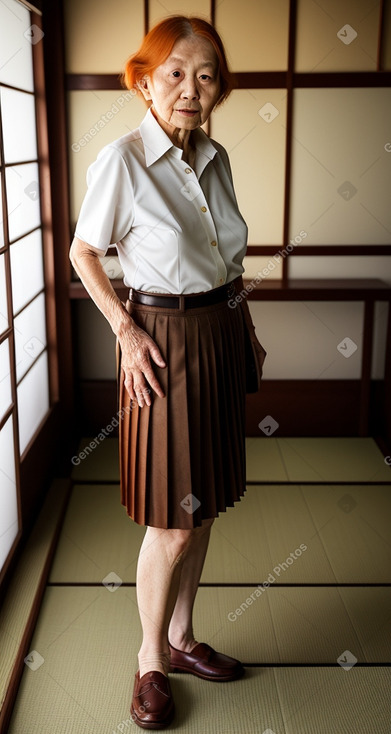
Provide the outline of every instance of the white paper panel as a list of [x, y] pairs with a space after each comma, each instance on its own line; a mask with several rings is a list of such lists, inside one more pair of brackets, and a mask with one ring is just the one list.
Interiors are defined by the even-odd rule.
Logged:
[[13, 436], [13, 419], [11, 415], [0, 432], [0, 569], [2, 568], [18, 532], [18, 524], [17, 493], [15, 475], [14, 443]]
[[256, 329], [257, 335], [267, 352], [264, 368], [264, 379], [304, 380], [341, 379], [359, 379], [361, 371], [363, 304], [355, 302], [290, 302], [250, 301], [250, 307]]
[[[4, 245], [4, 241], [3, 222], [3, 218], [1, 215], [0, 220], [1, 218], [0, 227], [0, 250]], [[2, 200], [2, 184], [0, 179], [0, 203]], [[0, 162], [1, 164], [1, 159]]]
[[391, 5], [388, 1], [384, 5], [383, 28], [383, 56], [381, 69], [385, 70], [391, 70]]
[[295, 70], [301, 72], [376, 71], [380, 3], [372, 0], [329, 0], [321, 2], [310, 0], [298, 0], [297, 11], [296, 61]]
[[289, 0], [239, 0], [224, 0], [216, 3], [216, 28], [221, 34], [232, 71], [239, 72], [277, 70], [287, 70], [288, 53]]
[[25, 160], [32, 160], [37, 158], [36, 124], [35, 111], [35, 100], [33, 95], [11, 89], [3, 88], [0, 91], [2, 119], [5, 163], [16, 163]]
[[[391, 285], [391, 257], [348, 256], [344, 257], [305, 256], [307, 257], [291, 257], [289, 261], [289, 274], [292, 279], [306, 278], [347, 278], [364, 279], [373, 278], [381, 280]], [[388, 307], [387, 302], [381, 301], [375, 304], [374, 329], [371, 378], [378, 380], [384, 378], [385, 356], [387, 333], [387, 321]]]
[[47, 352], [45, 351], [40, 357], [23, 379], [17, 389], [18, 409], [20, 450], [22, 455], [24, 450], [47, 413], [49, 408], [48, 369]]
[[339, 89], [299, 89], [295, 91], [294, 111], [290, 238], [305, 229], [307, 236], [300, 247], [317, 244], [389, 244], [391, 240], [391, 212], [390, 201], [391, 179], [391, 88], [343, 88]]
[[18, 382], [43, 350], [46, 345], [46, 331], [45, 298], [44, 293], [42, 293], [25, 309], [15, 318], [14, 323], [16, 361], [16, 374]]
[[207, 20], [210, 20], [210, 0], [164, 0], [164, 3], [160, 0], [149, 0], [149, 27], [151, 28], [160, 20], [170, 15], [190, 15], [199, 16]]
[[64, 13], [65, 37], [66, 71], [70, 73], [113, 73], [118, 74], [122, 69], [124, 63], [129, 56], [137, 51], [142, 41], [144, 33], [144, 0], [110, 0], [111, 3], [94, 0], [67, 0], [63, 4]]
[[81, 380], [86, 379], [109, 380], [116, 379], [115, 342], [115, 337], [107, 321], [103, 315], [96, 307], [91, 299], [81, 299], [75, 304], [78, 329], [77, 355], [78, 359], [78, 374]]
[[7, 294], [5, 274], [5, 255], [1, 253], [0, 258], [0, 335], [7, 329], [9, 324], [8, 320], [7, 299]]
[[286, 90], [264, 89], [252, 89], [250, 90], [235, 90], [224, 105], [212, 114], [211, 127], [211, 137], [222, 144], [227, 150], [231, 163], [235, 188], [240, 210], [249, 227], [249, 244], [279, 244], [282, 242], [285, 174], [286, 104]]
[[381, 280], [387, 283], [391, 286], [391, 256], [380, 257], [354, 255], [356, 256], [340, 256], [336, 257], [328, 256], [315, 256], [297, 257], [291, 256], [289, 260], [289, 274], [291, 278], [330, 278], [343, 279], [347, 278], [364, 279], [373, 278]]
[[92, 91], [72, 91], [68, 95], [69, 140], [70, 144], [69, 160], [71, 185], [70, 189], [71, 217], [72, 221], [76, 221], [87, 188], [86, 181], [86, 175], [88, 167], [96, 158], [100, 150], [107, 144], [138, 127], [146, 113], [147, 108], [143, 100], [125, 90], [99, 90], [99, 94]]
[[30, 12], [15, 0], [3, 0], [0, 4], [0, 81], [9, 85], [32, 91], [33, 87], [32, 43], [37, 42], [40, 32], [31, 28]]
[[10, 369], [9, 348], [9, 339], [5, 339], [0, 345], [0, 421], [10, 406], [12, 400], [11, 389]]
[[[250, 256], [246, 256], [243, 261], [243, 265], [245, 269], [243, 276], [244, 279], [248, 279], [254, 281], [253, 286], [259, 284], [266, 280], [278, 280], [282, 278], [283, 257], [273, 256], [251, 256], [251, 246], [248, 250]], [[278, 251], [276, 247], [276, 254]]]
[[13, 166], [6, 169], [6, 178], [9, 232], [11, 242], [40, 225], [40, 208], [39, 185], [38, 166], [35, 162], [30, 164]]
[[29, 235], [14, 243], [10, 248], [11, 262], [12, 289], [13, 305], [13, 313], [15, 314], [43, 288], [44, 284], [43, 259], [42, 248], [42, 239], [41, 230], [37, 230]]

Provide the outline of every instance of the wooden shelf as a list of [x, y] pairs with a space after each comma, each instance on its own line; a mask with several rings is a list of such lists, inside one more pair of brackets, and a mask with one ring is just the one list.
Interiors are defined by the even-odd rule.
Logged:
[[[248, 292], [248, 299], [259, 301], [265, 300], [288, 301], [300, 300], [363, 301], [391, 300], [391, 285], [379, 279], [292, 279], [286, 283], [279, 280], [265, 280], [257, 284], [254, 289]], [[71, 281], [69, 294], [71, 299], [88, 299], [89, 295], [81, 281]], [[121, 300], [127, 300], [129, 288], [124, 285], [122, 280], [112, 279], [112, 286]], [[244, 287], [248, 286], [252, 281], [244, 279]]]
[[[348, 301], [355, 300], [391, 300], [391, 285], [379, 279], [348, 279], [292, 279], [285, 283], [279, 280], [272, 280], [263, 281], [253, 290], [248, 295], [249, 300], [285, 300], [289, 301], [298, 300], [328, 300], [333, 301], [344, 300]], [[244, 286], [249, 285], [252, 281], [244, 280]]]
[[[370, 390], [371, 382], [372, 347], [373, 342], [375, 306], [375, 301], [388, 301], [388, 319], [386, 343], [385, 374], [385, 414], [388, 425], [387, 434], [391, 434], [390, 422], [391, 418], [391, 286], [380, 279], [343, 279], [292, 279], [286, 283], [281, 280], [265, 280], [255, 285], [254, 289], [249, 291], [247, 297], [249, 301], [335, 301], [364, 301], [363, 328], [363, 338], [359, 395], [359, 435], [364, 436], [368, 435]], [[71, 299], [88, 299], [89, 295], [80, 281], [72, 281], [69, 293]], [[125, 302], [128, 296], [129, 289], [123, 285], [122, 280], [112, 280], [112, 284], [119, 298]], [[244, 280], [244, 288], [254, 281]]]

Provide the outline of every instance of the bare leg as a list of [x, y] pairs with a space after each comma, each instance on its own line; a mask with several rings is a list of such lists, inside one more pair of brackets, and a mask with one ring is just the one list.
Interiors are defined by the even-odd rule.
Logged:
[[140, 672], [140, 678], [147, 672], [154, 670], [167, 674], [169, 667], [168, 627], [178, 594], [182, 565], [191, 541], [194, 530], [164, 529], [148, 527], [140, 551], [137, 569], [137, 596], [139, 613], [143, 631], [143, 641], [138, 655]]
[[192, 622], [193, 607], [208, 547], [211, 529], [214, 519], [203, 520], [203, 525], [195, 530], [192, 541], [182, 565], [179, 588], [175, 606], [171, 618], [168, 635], [169, 641], [175, 648], [190, 653], [197, 643], [194, 637]]

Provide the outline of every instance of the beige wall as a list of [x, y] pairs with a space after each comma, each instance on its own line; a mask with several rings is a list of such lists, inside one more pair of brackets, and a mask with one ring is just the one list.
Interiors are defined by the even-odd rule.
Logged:
[[[298, 14], [296, 55], [295, 64], [296, 70], [301, 72], [360, 71], [376, 71], [376, 65], [380, 2], [370, 2], [370, 0], [324, 0], [318, 3], [311, 0], [298, 0]], [[342, 43], [336, 35], [347, 23], [358, 36], [349, 44]]]
[[288, 38], [289, 0], [248, 0], [244, 2], [236, 0], [225, 0], [216, 3], [216, 27], [221, 35], [227, 50], [227, 55], [232, 68], [236, 71], [272, 71], [283, 70], [287, 69], [288, 53]]
[[67, 73], [117, 73], [121, 71], [124, 61], [141, 43], [144, 30], [144, 0], [110, 0], [64, 0], [64, 7], [66, 69]]
[[[286, 90], [269, 90], [250, 89], [248, 90], [234, 90], [225, 104], [213, 114], [211, 122], [211, 136], [223, 144], [229, 153], [234, 177], [234, 182], [241, 211], [249, 226], [249, 244], [278, 244], [282, 243], [283, 229], [285, 169], [286, 95]], [[272, 114], [277, 115], [271, 123], [266, 122], [259, 113], [266, 104], [273, 105]]]
[[[290, 235], [292, 239], [304, 230], [306, 235], [298, 247], [320, 244], [389, 244], [391, 240], [391, 208], [388, 203], [391, 186], [391, 154], [386, 147], [391, 141], [391, 91], [387, 89], [309, 89], [295, 90]], [[211, 120], [211, 136], [226, 146], [230, 156], [239, 204], [249, 226], [249, 243], [274, 245], [276, 253], [282, 248], [284, 201], [286, 126], [286, 89], [237, 90]], [[362, 305], [357, 303], [263, 303], [250, 304], [259, 335], [268, 351], [265, 379], [306, 379], [358, 378], [362, 341]], [[375, 71], [380, 4], [369, 0], [298, 0], [296, 71]], [[120, 73], [127, 57], [138, 48], [144, 31], [143, 0], [65, 0], [66, 66], [69, 73]], [[71, 91], [68, 96], [72, 219], [75, 223], [86, 186], [86, 169], [103, 146], [138, 125], [146, 111], [143, 101], [123, 91]], [[287, 67], [289, 0], [226, 0], [216, 3], [216, 26], [224, 39], [233, 71], [280, 71]], [[99, 312], [88, 302], [78, 303], [79, 326], [86, 339], [80, 340], [81, 377], [109, 379], [115, 377], [114, 338]], [[299, 278], [344, 277], [380, 277], [391, 283], [391, 263], [387, 257], [290, 257], [289, 276]], [[209, 0], [149, 0], [150, 23], [172, 13], [195, 14], [210, 18]], [[376, 313], [373, 376], [379, 378], [383, 375], [385, 324], [385, 306], [379, 303]], [[266, 265], [270, 272], [267, 278], [280, 278], [282, 259], [246, 257], [246, 275], [251, 278]], [[386, 4], [384, 65], [391, 70], [391, 3]], [[359, 347], [349, 360], [342, 357], [335, 347], [348, 335]], [[97, 132], [89, 133], [110, 109], [114, 114]], [[353, 195], [344, 199], [345, 181]], [[264, 114], [265, 109], [273, 111], [271, 122]], [[348, 23], [347, 36], [341, 36], [341, 30]]]
[[210, 2], [207, 0], [199, 0], [195, 3], [194, 0], [149, 0], [149, 17], [150, 27], [168, 15], [180, 14], [189, 15], [196, 15], [204, 18], [210, 21]]

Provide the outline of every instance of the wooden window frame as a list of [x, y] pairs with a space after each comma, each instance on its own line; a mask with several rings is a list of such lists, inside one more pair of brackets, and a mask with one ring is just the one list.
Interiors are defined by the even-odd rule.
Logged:
[[[4, 247], [0, 250], [5, 256], [9, 326], [1, 340], [9, 337], [12, 396], [12, 404], [0, 423], [1, 428], [12, 413], [13, 419], [19, 530], [0, 573], [0, 595], [4, 595], [25, 542], [33, 526], [54, 474], [58, 473], [65, 460], [72, 455], [72, 423], [73, 397], [70, 306], [68, 289], [71, 270], [69, 260], [69, 204], [67, 168], [63, 153], [66, 149], [66, 135], [63, 75], [62, 13], [59, 3], [47, 3], [48, 11], [44, 9], [45, 2], [39, 1], [32, 3], [19, 0], [31, 13], [31, 24], [36, 25], [45, 33], [40, 43], [32, 44], [34, 88], [36, 110], [37, 156], [39, 173], [41, 222], [44, 272], [44, 283], [46, 322], [49, 383], [49, 410], [31, 438], [21, 457], [19, 451], [19, 431], [16, 396], [16, 373], [13, 325], [10, 254], [10, 244], [6, 222], [4, 222]], [[5, 169], [4, 163], [1, 168], [3, 212], [6, 204]], [[45, 100], [48, 88], [52, 104], [49, 109]], [[0, 136], [0, 146], [3, 153], [3, 141]]]

